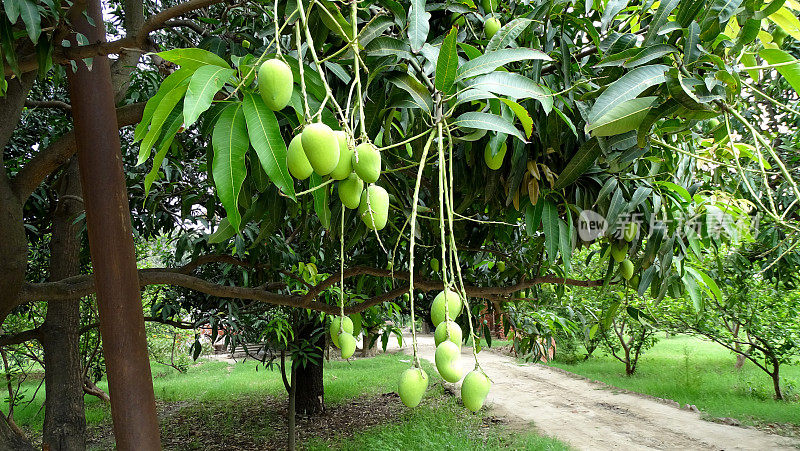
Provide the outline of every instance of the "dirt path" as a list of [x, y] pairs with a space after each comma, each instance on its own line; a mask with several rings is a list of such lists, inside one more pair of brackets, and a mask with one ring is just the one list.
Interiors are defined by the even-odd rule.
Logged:
[[[681, 409], [641, 395], [614, 392], [599, 384], [569, 376], [543, 365], [531, 364], [520, 365], [511, 357], [489, 351], [480, 353], [480, 364], [494, 382], [487, 399], [487, 405], [491, 412], [523, 427], [533, 423], [540, 433], [557, 438], [578, 449], [591, 450], [758, 450], [793, 449], [800, 447], [800, 441], [766, 433], [750, 428], [730, 426], [702, 420], [699, 413]], [[420, 357], [433, 362], [435, 351], [433, 337], [429, 335], [418, 335]], [[462, 349], [463, 362], [471, 362], [471, 348]], [[403, 350], [410, 354], [410, 345]], [[405, 343], [411, 343], [409, 336]]]

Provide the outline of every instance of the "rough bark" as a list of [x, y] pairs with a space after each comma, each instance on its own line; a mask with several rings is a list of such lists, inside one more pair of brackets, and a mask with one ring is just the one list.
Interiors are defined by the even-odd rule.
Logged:
[[[45, 366], [45, 417], [43, 429], [43, 444], [51, 450], [85, 450], [86, 424], [84, 410], [83, 381], [79, 345], [80, 323], [80, 313], [79, 298], [68, 301], [49, 304], [42, 332]], [[79, 256], [81, 243], [79, 235], [81, 225], [74, 222], [75, 218], [83, 209], [80, 201], [81, 191], [77, 163], [74, 159], [65, 169], [58, 186], [59, 200], [54, 212], [50, 250], [50, 279], [57, 280], [80, 274]]]
[[[292, 379], [292, 384], [295, 388], [295, 408], [297, 414], [308, 415], [314, 415], [324, 412], [323, 360], [321, 351], [326, 346], [324, 333], [319, 335], [314, 344], [320, 351], [320, 355], [316, 361], [311, 360], [305, 365], [300, 363], [292, 365], [296, 367], [295, 373], [296, 381]], [[306, 327], [301, 330], [301, 334], [307, 334], [310, 327]]]
[[378, 329], [374, 330], [363, 328], [362, 351], [362, 357], [371, 357], [377, 355], [377, 340], [373, 340], [372, 338]]

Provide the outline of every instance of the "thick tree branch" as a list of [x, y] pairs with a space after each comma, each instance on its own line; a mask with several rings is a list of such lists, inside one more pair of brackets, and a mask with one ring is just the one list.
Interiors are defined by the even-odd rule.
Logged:
[[17, 333], [0, 335], [0, 347], [4, 346], [15, 345], [23, 343], [32, 340], [40, 340], [42, 335], [40, 328], [36, 328]]
[[71, 112], [71, 105], [65, 102], [56, 100], [45, 101], [29, 100], [29, 99], [25, 101], [24, 106], [31, 108], [40, 108], [59, 109], [63, 110], [67, 112]]
[[[53, 52], [53, 63], [58, 64], [81, 59], [112, 54], [117, 54], [123, 51], [130, 50], [141, 52], [147, 47], [147, 41], [150, 33], [164, 27], [166, 22], [189, 12], [222, 2], [225, 0], [191, 0], [177, 5], [148, 18], [138, 33], [110, 42], [100, 42], [71, 48], [56, 46]], [[22, 73], [30, 72], [39, 69], [36, 53], [25, 56], [19, 60], [19, 68]], [[6, 67], [5, 74], [7, 76], [12, 74], [10, 67]]]
[[[18, 173], [11, 182], [12, 188], [19, 199], [24, 202], [46, 177], [70, 159], [76, 150], [76, 145], [74, 131], [70, 131], [36, 154]], [[141, 119], [145, 104], [144, 102], [128, 105], [116, 109], [118, 124], [121, 127], [138, 123]]]

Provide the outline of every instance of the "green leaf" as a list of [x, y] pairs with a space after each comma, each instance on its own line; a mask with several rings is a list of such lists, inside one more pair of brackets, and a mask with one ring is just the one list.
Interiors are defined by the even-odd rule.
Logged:
[[597, 99], [591, 109], [589, 115], [589, 122], [594, 123], [601, 117], [618, 105], [628, 100], [635, 98], [645, 90], [650, 87], [665, 82], [665, 73], [668, 67], [663, 65], [651, 65], [637, 68], [632, 70], [610, 85]]
[[558, 177], [553, 187], [555, 189], [562, 189], [568, 186], [576, 180], [591, 167], [593, 166], [601, 152], [601, 148], [597, 139], [593, 138], [581, 145], [575, 155], [571, 158], [569, 162]]
[[606, 113], [595, 122], [587, 125], [587, 132], [591, 132], [592, 136], [610, 136], [624, 133], [638, 128], [657, 99], [657, 97], [643, 97], [628, 100], [618, 105]]
[[288, 171], [286, 156], [287, 152], [286, 145], [281, 136], [279, 125], [274, 113], [264, 103], [260, 96], [246, 93], [243, 102], [243, 110], [247, 125], [247, 129], [250, 141], [257, 154], [263, 168], [266, 173], [275, 185], [285, 194], [291, 198], [295, 199], [294, 182]]
[[30, 40], [35, 44], [38, 40], [41, 33], [41, 17], [37, 5], [33, 2], [29, 0], [19, 0], [17, 4], [19, 7], [19, 13], [25, 25]]
[[530, 236], [534, 236], [540, 227], [544, 204], [547, 202], [543, 201], [538, 201], [535, 206], [528, 203], [525, 213], [525, 219], [526, 233]]
[[208, 241], [209, 244], [215, 244], [224, 242], [236, 235], [236, 231], [227, 218], [222, 218], [215, 232], [209, 236]]
[[657, 121], [661, 118], [670, 115], [679, 109], [680, 105], [676, 100], [669, 98], [662, 104], [657, 107], [650, 109], [645, 117], [640, 124], [637, 131], [637, 144], [640, 148], [644, 148], [650, 135], [650, 131], [653, 125]]
[[456, 44], [457, 32], [457, 28], [452, 28], [443, 41], [436, 64], [435, 85], [436, 89], [446, 94], [453, 93], [455, 79], [458, 66], [458, 57]]
[[398, 73], [388, 77], [387, 80], [410, 94], [415, 105], [426, 113], [431, 114], [433, 106], [433, 100], [430, 93], [426, 87], [424, 86], [411, 75], [404, 73]]
[[669, 16], [678, 5], [681, 0], [664, 0], [660, 2], [659, 6], [650, 23], [648, 32], [644, 42], [643, 47], [653, 41], [662, 27], [667, 21]]
[[553, 60], [546, 54], [538, 50], [523, 48], [517, 48], [513, 49], [503, 49], [492, 51], [466, 62], [459, 68], [456, 81], [489, 73], [502, 66], [509, 63], [526, 60], [544, 60], [548, 61]]
[[532, 132], [533, 120], [530, 116], [528, 112], [518, 103], [512, 100], [505, 98], [499, 98], [499, 100], [506, 104], [512, 111], [520, 121], [521, 124], [525, 133], [526, 138], [530, 138]]
[[510, 122], [506, 118], [488, 113], [476, 112], [468, 112], [461, 115], [452, 122], [452, 125], [460, 127], [500, 132], [515, 136], [525, 143], [526, 141], [524, 135]]
[[538, 201], [543, 204], [542, 217], [542, 221], [545, 238], [548, 262], [552, 263], [554, 262], [559, 248], [559, 239], [560, 235], [559, 226], [559, 220], [557, 208], [552, 202], [546, 199]]
[[414, 53], [418, 53], [426, 41], [430, 30], [430, 22], [431, 14], [425, 10], [426, 0], [411, 0], [409, 9], [408, 22], [408, 36], [411, 48]]
[[721, 28], [724, 28], [724, 24], [726, 24], [734, 14], [736, 10], [741, 4], [743, 0], [714, 0], [710, 7], [709, 16], [718, 20], [721, 25]]
[[369, 56], [396, 56], [403, 59], [409, 59], [413, 58], [407, 43], [399, 39], [388, 36], [380, 36], [371, 41], [368, 45], [365, 46], [365, 50]]
[[166, 95], [178, 86], [188, 82], [187, 81], [191, 76], [193, 71], [186, 69], [179, 69], [165, 78], [156, 94], [147, 101], [141, 120], [137, 126], [134, 133], [134, 141], [138, 141], [144, 138], [150, 125], [154, 112]]
[[559, 246], [566, 273], [567, 272], [571, 271], [571, 258], [572, 250], [571, 243], [572, 231], [565, 221], [558, 219], [559, 239]]
[[502, 26], [492, 37], [486, 47], [486, 52], [494, 51], [500, 49], [508, 47], [533, 21], [533, 20], [525, 18], [517, 18]]
[[755, 12], [753, 18], [760, 21], [766, 18], [779, 10], [784, 4], [786, 0], [772, 0], [767, 6], [760, 10]]
[[687, 28], [686, 33], [686, 37], [684, 40], [684, 64], [688, 66], [695, 62], [700, 57], [700, 49], [698, 46], [700, 42], [700, 26], [694, 20]]
[[470, 88], [481, 91], [485, 91], [517, 99], [532, 98], [540, 102], [546, 114], [552, 110], [553, 102], [553, 97], [547, 89], [529, 78], [519, 74], [511, 72], [493, 72], [473, 79], [470, 84]]
[[179, 48], [157, 53], [157, 55], [163, 59], [174, 63], [184, 68], [194, 71], [202, 66], [209, 65], [213, 65], [230, 69], [230, 65], [223, 59], [214, 53], [198, 48]]
[[684, 284], [684, 286], [691, 299], [693, 303], [694, 308], [697, 313], [701, 312], [703, 309], [703, 300], [698, 286], [695, 278], [687, 271], [681, 278]]
[[187, 85], [182, 85], [175, 88], [164, 96], [162, 100], [157, 106], [154, 111], [149, 130], [142, 141], [140, 148], [137, 165], [142, 163], [148, 159], [153, 145], [161, 134], [162, 128], [165, 122], [175, 107], [184, 95], [187, 89]]
[[[331, 213], [329, 205], [330, 201], [330, 186], [327, 185], [312, 192], [314, 200], [314, 208], [318, 218], [325, 229], [330, 229], [331, 223]], [[312, 173], [310, 180], [310, 188], [314, 188], [323, 183], [322, 177], [315, 173]]]
[[158, 178], [159, 171], [163, 162], [176, 134], [180, 128], [183, 122], [182, 117], [182, 112], [179, 108], [172, 111], [167, 121], [168, 126], [164, 132], [157, 150], [151, 170], [145, 177], [144, 184], [146, 198], [148, 195], [153, 182]]
[[245, 158], [249, 145], [247, 129], [242, 104], [237, 102], [227, 107], [221, 114], [214, 128], [212, 135], [212, 144], [214, 152], [212, 168], [214, 180], [218, 195], [227, 213], [227, 218], [235, 230], [239, 231], [241, 218], [238, 208], [238, 197], [247, 174]]
[[199, 68], [195, 71], [190, 80], [184, 101], [184, 123], [187, 128], [193, 124], [198, 119], [201, 114], [209, 108], [215, 95], [234, 74], [234, 70], [212, 65], [207, 65]]
[[677, 194], [687, 202], [691, 202], [691, 196], [687, 189], [672, 182], [661, 181], [663, 182], [656, 182], [662, 186]]
[[724, 301], [722, 293], [719, 287], [715, 281], [705, 272], [701, 270], [692, 267], [686, 266], [685, 268], [698, 282], [702, 282], [704, 290], [707, 290], [712, 296], [716, 298], [719, 303]]
[[20, 12], [20, 0], [3, 0], [3, 6], [10, 23], [12, 24], [16, 23], [17, 19], [19, 18]]
[[781, 65], [774, 68], [787, 80], [796, 93], [800, 93], [800, 61], [797, 60], [785, 51], [777, 49], [762, 49], [758, 54], [771, 65], [775, 65], [783, 63], [789, 63], [794, 62], [794, 64]]
[[319, 0], [320, 6], [326, 9], [330, 14], [330, 15], [320, 12], [319, 15], [324, 25], [331, 31], [346, 41], [353, 39], [353, 30], [352, 26], [342, 14], [338, 6], [335, 4], [327, 0]]
[[667, 44], [657, 44], [643, 49], [627, 60], [623, 65], [624, 68], [634, 68], [648, 63], [654, 60], [659, 59], [671, 53], [677, 53], [678, 49], [671, 45]]

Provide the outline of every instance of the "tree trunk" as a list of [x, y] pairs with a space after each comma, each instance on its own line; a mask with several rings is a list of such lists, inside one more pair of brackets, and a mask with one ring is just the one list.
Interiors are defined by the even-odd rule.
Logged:
[[[79, 346], [80, 312], [79, 298], [71, 301], [53, 302], [48, 305], [46, 317], [42, 329], [42, 341], [45, 365], [45, 418], [43, 428], [43, 446], [53, 450], [85, 450], [86, 424], [84, 410], [84, 399], [81, 360]], [[83, 209], [80, 201], [81, 187], [78, 173], [77, 162], [73, 161], [67, 164], [58, 186], [59, 199], [54, 213], [50, 249], [50, 280], [57, 281], [80, 273], [79, 257], [81, 244], [79, 233], [82, 225], [75, 223], [75, 218]]]
[[296, 448], [296, 396], [297, 388], [296, 377], [297, 371], [296, 367], [293, 363], [291, 366], [291, 383], [289, 392], [288, 413], [287, 411], [288, 421], [288, 435], [287, 446], [289, 451], [294, 451]]
[[371, 357], [377, 355], [377, 340], [373, 341], [374, 332], [369, 329], [365, 328], [363, 329], [362, 350], [362, 357]]
[[[297, 364], [296, 373], [296, 383], [292, 380], [292, 385], [295, 386], [296, 394], [296, 410], [298, 414], [311, 415], [322, 413], [324, 409], [323, 361], [321, 357], [315, 362], [309, 362], [307, 365]], [[324, 350], [325, 342], [325, 336], [321, 335], [315, 345]]]
[[736, 358], [735, 368], [736, 370], [740, 370], [743, 366], [746, 360], [746, 359], [745, 355], [737, 353]]
[[780, 364], [775, 360], [773, 360], [773, 372], [770, 374], [772, 379], [775, 393], [775, 399], [780, 400], [784, 400], [780, 386], [779, 367]]

